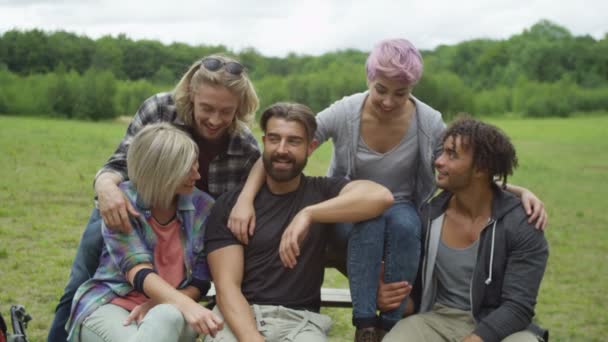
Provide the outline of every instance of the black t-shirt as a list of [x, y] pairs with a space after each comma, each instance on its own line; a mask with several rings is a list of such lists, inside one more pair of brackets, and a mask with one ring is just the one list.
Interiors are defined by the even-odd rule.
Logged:
[[226, 134], [219, 142], [209, 141], [197, 135], [195, 135], [199, 151], [198, 157], [200, 178], [196, 182], [196, 187], [205, 192], [209, 193], [209, 166], [216, 157], [227, 150], [230, 142], [229, 135]]
[[[283, 232], [297, 213], [303, 208], [336, 197], [348, 181], [342, 178], [312, 177], [303, 176], [297, 191], [280, 195], [272, 194], [265, 184], [255, 198], [254, 205], [256, 216], [256, 229], [248, 244], [244, 249], [244, 272], [241, 291], [250, 304], [277, 305], [298, 309], [305, 309], [318, 312], [320, 305], [320, 289], [323, 283], [324, 265], [324, 253], [328, 224], [311, 224], [307, 237], [302, 244], [295, 269], [284, 268], [279, 256], [279, 246]], [[223, 195], [217, 200], [207, 221], [205, 242], [207, 253], [230, 245], [241, 244], [226, 226], [229, 214], [240, 193], [241, 187]]]

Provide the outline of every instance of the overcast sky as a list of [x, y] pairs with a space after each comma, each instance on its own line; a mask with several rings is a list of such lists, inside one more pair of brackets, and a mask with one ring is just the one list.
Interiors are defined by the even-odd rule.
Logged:
[[105, 35], [123, 33], [134, 39], [153, 39], [168, 43], [176, 41], [196, 45], [222, 44], [236, 51], [250, 46], [268, 56], [284, 56], [289, 52], [316, 55], [339, 49], [352, 48], [369, 51], [376, 41], [386, 38], [402, 37], [410, 39], [420, 49], [431, 49], [440, 44], [452, 44], [475, 38], [489, 38], [502, 39], [521, 32], [541, 19], [548, 19], [566, 28], [576, 35], [588, 34], [600, 40], [608, 31], [608, 0], [448, 0], [444, 1], [428, 0], [409, 1], [403, 0], [305, 0], [296, 1], [282, 0], [217, 0], [0, 0], [0, 30], [40, 28], [46, 30], [64, 30], [97, 38]]

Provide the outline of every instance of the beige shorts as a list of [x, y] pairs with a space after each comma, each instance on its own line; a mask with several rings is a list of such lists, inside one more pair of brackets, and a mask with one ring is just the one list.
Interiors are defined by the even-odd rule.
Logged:
[[[398, 322], [388, 334], [384, 337], [383, 341], [388, 342], [398, 341], [402, 342], [415, 341], [427, 341], [431, 342], [440, 341], [460, 342], [463, 338], [471, 333], [475, 327], [475, 323], [470, 312], [448, 307], [441, 304], [435, 304], [431, 311], [410, 316]], [[538, 340], [534, 334], [525, 330], [512, 334], [501, 341], [506, 342], [537, 342]]]

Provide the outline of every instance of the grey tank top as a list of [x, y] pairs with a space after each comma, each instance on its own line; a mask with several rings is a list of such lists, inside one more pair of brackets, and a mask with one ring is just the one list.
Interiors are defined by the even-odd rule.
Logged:
[[418, 161], [417, 121], [415, 116], [416, 112], [411, 120], [410, 126], [398, 145], [386, 153], [379, 153], [371, 149], [365, 142], [362, 136], [359, 136], [355, 165], [356, 169], [355, 179], [365, 179], [374, 181], [385, 186], [392, 192], [396, 202], [412, 202], [415, 185], [416, 166]]
[[[444, 305], [466, 311], [471, 310], [470, 297], [470, 284], [476, 261], [479, 240], [465, 248], [453, 248], [448, 246], [440, 239], [438, 248], [436, 261], [437, 295], [436, 301]], [[443, 226], [444, 215], [442, 215], [435, 220], [441, 220], [440, 224]]]

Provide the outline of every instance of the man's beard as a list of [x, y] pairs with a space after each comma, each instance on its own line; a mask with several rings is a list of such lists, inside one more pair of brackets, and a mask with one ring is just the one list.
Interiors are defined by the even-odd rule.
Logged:
[[[295, 178], [301, 174], [307, 163], [307, 158], [300, 162], [299, 163], [293, 158], [288, 155], [279, 155], [275, 153], [275, 154], [269, 156], [265, 154], [263, 157], [263, 161], [266, 172], [272, 179], [278, 182], [284, 182], [289, 181]], [[272, 162], [284, 162], [292, 164], [292, 166], [290, 170], [275, 169]]]

